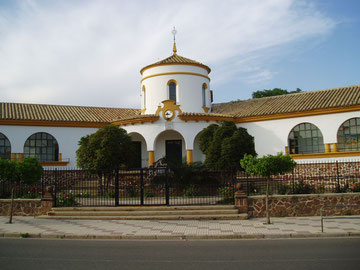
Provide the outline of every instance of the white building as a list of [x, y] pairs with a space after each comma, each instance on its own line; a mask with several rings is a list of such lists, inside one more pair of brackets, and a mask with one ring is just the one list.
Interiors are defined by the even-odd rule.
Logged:
[[20, 160], [25, 156], [37, 156], [45, 166], [62, 166], [75, 167], [78, 142], [82, 136], [93, 133], [100, 127], [111, 123], [126, 129], [137, 146], [138, 152], [138, 166], [150, 166], [157, 160], [163, 157], [180, 160], [185, 160], [189, 163], [205, 160], [199, 148], [198, 139], [199, 132], [210, 124], [225, 120], [233, 121], [239, 126], [246, 128], [251, 135], [255, 137], [255, 147], [259, 156], [281, 152], [289, 153], [296, 159], [341, 159], [360, 157], [360, 85], [292, 94], [281, 96], [217, 104], [212, 104], [213, 92], [210, 87], [209, 66], [178, 55], [174, 44], [173, 53], [170, 57], [141, 69], [141, 109], [110, 108], [10, 103], [0, 102], [0, 157]]

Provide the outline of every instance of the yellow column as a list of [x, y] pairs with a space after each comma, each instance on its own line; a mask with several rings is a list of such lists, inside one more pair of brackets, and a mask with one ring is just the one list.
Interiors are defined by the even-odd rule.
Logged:
[[187, 154], [187, 164], [192, 164], [193, 162], [193, 150], [186, 150]]
[[11, 160], [15, 161], [16, 159], [17, 161], [17, 154], [16, 153], [12, 153], [11, 156]]
[[289, 147], [287, 146], [285, 146], [285, 154], [288, 155], [289, 155]]
[[337, 143], [333, 143], [332, 146], [332, 152], [338, 152], [338, 148]]
[[58, 161], [62, 161], [62, 153], [59, 153], [58, 160]]
[[18, 161], [21, 162], [23, 161], [24, 155], [23, 153], [19, 153], [19, 155], [18, 153], [19, 157]]
[[331, 152], [331, 144], [325, 144], [325, 153], [327, 153]]
[[148, 166], [151, 167], [152, 167], [154, 163], [154, 158], [155, 160], [154, 155], [154, 151], [148, 151], [149, 158], [148, 159]]

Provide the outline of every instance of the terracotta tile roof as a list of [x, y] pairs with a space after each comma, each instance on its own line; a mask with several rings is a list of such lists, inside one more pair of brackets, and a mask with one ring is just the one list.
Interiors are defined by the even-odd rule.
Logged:
[[109, 123], [114, 119], [124, 118], [136, 115], [140, 115], [140, 110], [136, 109], [116, 108], [95, 107], [79, 106], [50, 105], [40, 104], [7, 103], [4, 102], [0, 102], [0, 120], [24, 120], [47, 121], [60, 121], [83, 122], [105, 123]]
[[173, 55], [169, 57], [157, 62], [147, 66], [141, 69], [140, 73], [142, 74], [144, 70], [145, 70], [154, 66], [164, 65], [175, 64], [187, 64], [199, 66], [207, 70], [209, 74], [211, 71], [211, 69], [207, 66], [201, 63], [191, 59], [186, 58], [182, 56], [175, 54], [173, 54]]
[[216, 104], [213, 105], [213, 112], [216, 113], [231, 115], [237, 117], [244, 117], [268, 115], [317, 110], [340, 107], [347, 107], [356, 105], [360, 105], [360, 83], [358, 85], [329, 89], [297, 93], [285, 95], [238, 101]]

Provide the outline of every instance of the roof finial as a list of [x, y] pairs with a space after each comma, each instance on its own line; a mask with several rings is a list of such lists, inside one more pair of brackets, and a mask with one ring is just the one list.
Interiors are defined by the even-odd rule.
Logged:
[[174, 25], [172, 32], [172, 33], [174, 37], [173, 53], [175, 55], [177, 52], [176, 45], [175, 36], [177, 33], [177, 29], [176, 31], [175, 27]]

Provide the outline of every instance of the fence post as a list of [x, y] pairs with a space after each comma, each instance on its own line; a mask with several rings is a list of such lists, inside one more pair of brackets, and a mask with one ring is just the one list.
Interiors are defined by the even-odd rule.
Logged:
[[140, 171], [140, 205], [143, 206], [144, 204], [144, 172], [143, 170], [145, 169], [141, 168]]
[[338, 184], [337, 192], [340, 192], [340, 184], [339, 175], [338, 160], [336, 160], [336, 164], [337, 174], [337, 186]]
[[58, 206], [57, 205], [57, 168], [55, 168], [54, 175], [54, 207]]
[[292, 193], [294, 193], [295, 189], [295, 172], [294, 174], [295, 168], [292, 172]]
[[116, 207], [119, 206], [119, 169], [116, 169], [115, 174], [115, 205]]
[[169, 196], [170, 198], [169, 189], [169, 175], [168, 171], [169, 169], [167, 166], [165, 169], [165, 184], [166, 200], [166, 205], [169, 206], [170, 204], [170, 203]]
[[248, 172], [247, 174], [246, 172], [246, 180], [247, 186], [246, 184], [247, 190], [247, 194], [249, 197], [250, 194], [249, 181], [248, 182], [249, 176]]

